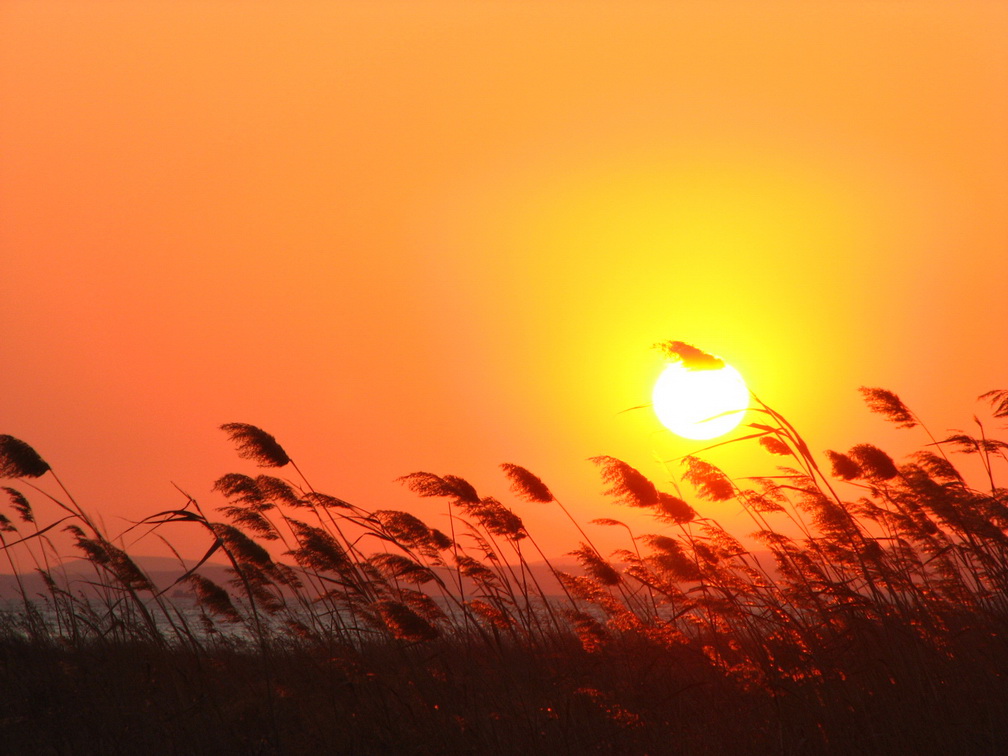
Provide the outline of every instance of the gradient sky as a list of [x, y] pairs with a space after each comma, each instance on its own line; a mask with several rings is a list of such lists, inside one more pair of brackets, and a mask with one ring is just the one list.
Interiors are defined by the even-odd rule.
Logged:
[[[629, 461], [670, 491], [669, 473], [661, 463], [699, 447], [663, 432], [650, 411], [619, 412], [646, 401], [663, 362], [653, 343], [680, 339], [722, 356], [740, 370], [763, 400], [787, 414], [816, 451], [868, 441], [909, 450], [927, 438], [891, 429], [864, 409], [856, 389], [863, 384], [891, 388], [939, 431], [970, 424], [979, 392], [1008, 386], [1008, 6], [998, 2], [677, 3], [602, 2], [55, 2], [5, 0], [0, 18], [0, 429], [37, 447], [87, 508], [118, 532], [126, 520], [184, 503], [171, 481], [209, 505], [220, 503], [209, 488], [223, 472], [255, 470], [235, 457], [219, 424], [252, 422], [274, 434], [318, 488], [371, 508], [407, 507], [442, 527], [441, 505], [404, 492], [393, 478], [417, 470], [458, 474], [511, 504], [498, 463], [515, 462], [536, 471], [579, 518], [632, 516], [607, 504], [589, 455], [607, 454]], [[554, 553], [576, 547], [576, 534], [556, 512], [519, 505], [530, 528]], [[735, 475], [754, 474], [771, 460], [730, 446], [707, 456]], [[735, 505], [707, 512], [732, 521]]]

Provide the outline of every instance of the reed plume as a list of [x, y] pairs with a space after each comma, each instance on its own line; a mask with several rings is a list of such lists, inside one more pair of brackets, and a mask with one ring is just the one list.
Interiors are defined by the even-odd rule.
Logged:
[[7, 478], [37, 478], [49, 471], [50, 467], [30, 445], [10, 435], [0, 434], [0, 477]]
[[17, 511], [19, 516], [22, 521], [30, 524], [35, 522], [33, 511], [26, 497], [19, 491], [13, 488], [4, 486], [3, 489], [8, 495], [10, 500], [11, 506]]
[[951, 445], [955, 451], [965, 454], [996, 454], [1004, 456], [1004, 452], [1008, 447], [1008, 443], [995, 439], [977, 438], [962, 432], [956, 432], [937, 443]]
[[724, 501], [733, 498], [735, 494], [734, 487], [724, 473], [713, 465], [692, 455], [687, 455], [681, 462], [687, 469], [683, 477], [695, 487], [702, 498], [715, 502]]
[[701, 574], [697, 563], [686, 554], [679, 542], [670, 537], [662, 535], [648, 535], [642, 537], [654, 550], [648, 560], [664, 571], [671, 573], [675, 580], [690, 581], [700, 580]]
[[891, 457], [882, 450], [870, 444], [858, 444], [849, 450], [847, 456], [857, 464], [861, 471], [863, 476], [871, 480], [882, 481], [896, 477], [899, 473]]
[[513, 541], [517, 541], [527, 537], [524, 525], [520, 517], [493, 497], [485, 497], [467, 506], [464, 511], [468, 514], [474, 516], [487, 531], [496, 536], [501, 536]]
[[232, 603], [229, 593], [223, 588], [204, 576], [195, 573], [188, 576], [187, 581], [195, 590], [198, 603], [213, 614], [221, 617], [228, 622], [237, 623], [242, 621], [242, 617]]
[[294, 506], [301, 506], [301, 502], [304, 501], [312, 505], [326, 509], [353, 509], [352, 505], [346, 501], [338, 497], [314, 491], [309, 491], [304, 493], [302, 497], [293, 503]]
[[228, 435], [231, 441], [236, 444], [238, 454], [241, 458], [251, 460], [262, 467], [281, 467], [290, 463], [290, 459], [285, 451], [272, 435], [253, 425], [242, 423], [227, 423], [220, 426]]
[[375, 567], [383, 577], [389, 580], [404, 580], [410, 583], [420, 585], [430, 582], [441, 582], [431, 570], [403, 555], [388, 553], [380, 553], [370, 556], [368, 562]]
[[351, 561], [346, 551], [335, 537], [322, 528], [313, 526], [293, 519], [288, 519], [296, 534], [300, 546], [289, 552], [303, 567], [322, 572], [329, 571], [339, 573], [347, 571], [351, 568]]
[[620, 583], [620, 575], [613, 566], [601, 558], [594, 549], [586, 544], [581, 544], [580, 548], [568, 553], [576, 557], [588, 574], [607, 586], [614, 586]]
[[510, 482], [512, 491], [526, 500], [531, 502], [548, 503], [554, 501], [554, 496], [546, 485], [540, 478], [521, 466], [505, 463], [500, 465]]
[[570, 611], [566, 613], [572, 624], [575, 632], [584, 650], [590, 654], [595, 654], [601, 652], [609, 642], [609, 636], [604, 627], [596, 618], [585, 612], [579, 611]]
[[852, 459], [848, 456], [844, 454], [827, 449], [826, 454], [832, 465], [832, 472], [835, 477], [845, 480], [853, 480], [861, 477], [863, 473], [860, 466]]
[[993, 390], [980, 395], [979, 399], [984, 400], [988, 400], [991, 404], [994, 417], [999, 418], [1004, 418], [1008, 417], [1008, 390]]
[[258, 508], [265, 504], [265, 498], [256, 480], [248, 475], [236, 473], [228, 473], [221, 477], [215, 482], [212, 490], [218, 491], [228, 498], [251, 507]]
[[298, 506], [301, 502], [301, 498], [291, 485], [285, 481], [270, 475], [260, 474], [255, 477], [255, 484], [264, 499], [268, 501], [282, 503], [291, 506]]
[[402, 482], [415, 494], [422, 497], [429, 497], [452, 498], [458, 503], [471, 505], [478, 504], [480, 499], [473, 486], [463, 479], [452, 475], [438, 476], [434, 474], [420, 471], [396, 478], [396, 482]]
[[782, 456], [791, 456], [793, 453], [789, 446], [778, 437], [770, 435], [764, 435], [759, 440], [760, 444], [771, 454]]
[[384, 600], [373, 603], [372, 608], [381, 619], [381, 626], [390, 630], [394, 637], [401, 640], [412, 642], [419, 642], [432, 640], [438, 636], [438, 632], [432, 624], [401, 602], [389, 600]]
[[897, 395], [889, 390], [862, 386], [859, 390], [871, 412], [881, 415], [898, 427], [907, 428], [913, 428], [918, 424], [912, 413]]
[[963, 483], [963, 477], [955, 467], [949, 460], [930, 451], [926, 450], [922, 450], [913, 453], [913, 457], [929, 475], [939, 480], [949, 482], [953, 481]]
[[499, 630], [508, 630], [513, 627], [514, 622], [510, 615], [493, 605], [482, 599], [472, 599], [464, 603], [465, 608], [471, 611], [489, 627]]
[[211, 529], [223, 546], [239, 565], [246, 565], [259, 570], [268, 569], [272, 564], [272, 560], [267, 550], [239, 529], [226, 523], [210, 523]]
[[[614, 457], [594, 456], [607, 497], [650, 513], [659, 532], [641, 536], [611, 517], [592, 522], [626, 529], [632, 543], [603, 556], [584, 533], [573, 552], [583, 575], [552, 570], [566, 595], [544, 591], [521, 549], [535, 545], [518, 508], [513, 510], [457, 476], [416, 472], [398, 479], [417, 495], [447, 498], [452, 537], [405, 511], [367, 509], [269, 475], [226, 474], [213, 485], [225, 498], [226, 523], [210, 522], [192, 496], [183, 507], [157, 513], [127, 529], [194, 526], [209, 542], [202, 560], [160, 590], [125, 548], [72, 507], [40, 498], [33, 508], [17, 489], [4, 488], [18, 519], [0, 515], [0, 544], [13, 568], [18, 549], [35, 561], [44, 589], [39, 597], [23, 582], [17, 620], [0, 611], [0, 654], [10, 675], [28, 638], [48, 649], [74, 650], [40, 678], [46, 697], [66, 680], [65, 666], [110, 650], [128, 648], [130, 671], [102, 689], [128, 685], [149, 645], [174, 665], [192, 664], [160, 686], [145, 679], [139, 698], [178, 689], [177, 701], [158, 726], [205, 717], [241, 733], [258, 719], [271, 722], [242, 752], [297, 752], [321, 747], [336, 752], [445, 753], [595, 751], [662, 753], [674, 731], [686, 752], [1001, 752], [1008, 739], [1003, 631], [1008, 618], [1008, 489], [997, 486], [995, 463], [1008, 443], [956, 431], [900, 464], [870, 443], [824, 456], [853, 499], [840, 495], [791, 424], [763, 404], [770, 421], [742, 440], [789, 459], [773, 476], [735, 478], [696, 456], [685, 457], [680, 474], [696, 492], [664, 493], [642, 472]], [[695, 500], [739, 502], [758, 528], [752, 539], [773, 558], [767, 559], [694, 509]], [[255, 426], [225, 425], [244, 458], [275, 468], [287, 457]], [[533, 504], [560, 503], [541, 479], [516, 464], [501, 467], [516, 498]], [[891, 391], [862, 389], [870, 410], [903, 427], [924, 426]], [[54, 542], [65, 537], [62, 526], [96, 571], [83, 580], [61, 573]], [[49, 471], [16, 441], [3, 441], [3, 473]], [[981, 458], [989, 479], [978, 488], [943, 455], [948, 450]], [[23, 679], [3, 702], [4, 716], [20, 725], [38, 715], [19, 705]], [[952, 708], [962, 731], [944, 740], [931, 712]], [[189, 589], [196, 596], [196, 618], [167, 600], [166, 590]], [[665, 350], [683, 363], [715, 365], [677, 341]], [[231, 561], [221, 585], [209, 579], [214, 553]], [[1008, 392], [988, 392], [996, 416], [1008, 416]], [[215, 731], [210, 727], [199, 739], [170, 745], [179, 752], [194, 752]], [[300, 720], [315, 692], [321, 703], [310, 722]], [[736, 720], [745, 720], [737, 741], [720, 739]], [[32, 531], [9, 539], [19, 517]], [[294, 516], [307, 510], [318, 518], [310, 524]], [[715, 722], [709, 712], [733, 711]], [[325, 741], [326, 726], [340, 735]]]
[[393, 510], [377, 510], [373, 512], [372, 517], [381, 524], [389, 538], [396, 542], [411, 546], [415, 546], [426, 542], [430, 535], [430, 530], [424, 522], [410, 513]]
[[657, 504], [654, 509], [654, 516], [668, 524], [681, 524], [692, 521], [696, 516], [696, 511], [683, 499], [667, 493], [659, 491]]
[[691, 370], [717, 370], [723, 368], [725, 364], [723, 360], [707, 353], [689, 344], [679, 341], [667, 341], [654, 344], [653, 348], [659, 349], [671, 360], [681, 362], [683, 366]]
[[640, 472], [625, 462], [610, 456], [597, 456], [589, 459], [601, 469], [602, 480], [610, 486], [604, 490], [605, 494], [614, 497], [617, 501], [630, 506], [646, 508], [656, 506], [659, 501], [659, 493], [654, 484]]

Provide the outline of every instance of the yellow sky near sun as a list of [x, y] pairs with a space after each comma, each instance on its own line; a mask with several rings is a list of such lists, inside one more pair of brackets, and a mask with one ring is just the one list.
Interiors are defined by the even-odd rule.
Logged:
[[[970, 421], [976, 393], [1006, 384], [1004, 260], [1008, 239], [1008, 10], [999, 3], [369, 3], [7, 2], [0, 11], [0, 324], [3, 328], [0, 429], [34, 444], [88, 505], [114, 522], [179, 503], [169, 480], [205, 499], [216, 476], [240, 467], [216, 426], [229, 420], [258, 423], [276, 435], [320, 488], [370, 507], [407, 506], [438, 520], [435, 508], [399, 490], [392, 478], [419, 469], [468, 476], [483, 493], [506, 497], [498, 462], [526, 464], [587, 519], [612, 514], [586, 456], [607, 454], [625, 459], [666, 486], [664, 460], [696, 448], [666, 435], [649, 412], [617, 413], [647, 400], [662, 363], [651, 344], [677, 338], [726, 357], [764, 400], [786, 412], [818, 449], [894, 437], [859, 405], [858, 384], [891, 387], [941, 429]], [[574, 535], [552, 514], [522, 512], [556, 552], [574, 546]], [[761, 459], [718, 452], [726, 466]]]

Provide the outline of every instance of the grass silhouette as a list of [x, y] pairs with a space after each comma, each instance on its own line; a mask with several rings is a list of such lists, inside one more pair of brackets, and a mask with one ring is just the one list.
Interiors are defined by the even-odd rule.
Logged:
[[[166, 524], [195, 529], [206, 539], [206, 555], [161, 585], [111, 536], [76, 502], [40, 455], [21, 439], [0, 435], [0, 462], [10, 513], [0, 515], [0, 542], [16, 581], [17, 599], [0, 617], [0, 728], [10, 753], [652, 753], [991, 753], [1008, 751], [1008, 490], [997, 486], [996, 466], [1005, 460], [1006, 442], [959, 432], [931, 442], [901, 465], [870, 443], [816, 457], [788, 420], [754, 397], [755, 421], [740, 442], [758, 443], [782, 464], [774, 476], [735, 479], [694, 454], [683, 459], [682, 478], [702, 501], [736, 501], [752, 520], [752, 537], [773, 564], [679, 496], [662, 491], [640, 471], [614, 457], [593, 457], [608, 497], [654, 514], [655, 533], [637, 534], [616, 518], [595, 522], [627, 531], [626, 547], [605, 555], [539, 476], [513, 463], [501, 465], [510, 490], [529, 504], [559, 506], [583, 539], [572, 551], [581, 574], [558, 569], [542, 554], [518, 513], [456, 476], [414, 471], [399, 480], [416, 495], [445, 501], [450, 533], [435, 530], [409, 512], [365, 509], [315, 489], [273, 436], [248, 423], [222, 425], [242, 457], [274, 472], [290, 467], [295, 476], [226, 474], [214, 484], [226, 503], [210, 513], [190, 495], [179, 508], [154, 514], [128, 529], [155, 539]], [[862, 388], [868, 408], [904, 429], [924, 425], [894, 393], [879, 388]], [[954, 464], [956, 454], [979, 459], [985, 479], [974, 485]], [[66, 571], [66, 540], [92, 571], [88, 577]], [[1008, 417], [1008, 391], [985, 393], [996, 418]], [[31, 563], [45, 590], [32, 591], [20, 566]], [[214, 555], [228, 562], [224, 580], [210, 569]], [[57, 495], [43, 488], [43, 477], [51, 476]]]

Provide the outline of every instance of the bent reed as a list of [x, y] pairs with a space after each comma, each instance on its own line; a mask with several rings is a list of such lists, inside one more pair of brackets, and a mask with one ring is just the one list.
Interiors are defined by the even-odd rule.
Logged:
[[[76, 501], [40, 454], [22, 440], [0, 434], [0, 469], [10, 510], [0, 516], [0, 542], [18, 593], [0, 619], [0, 752], [119, 753], [502, 753], [991, 753], [1008, 750], [1008, 491], [996, 482], [1008, 445], [979, 430], [936, 439], [893, 392], [862, 387], [867, 406], [901, 428], [922, 429], [930, 441], [902, 465], [870, 443], [817, 457], [786, 418], [755, 398], [749, 432], [730, 443], [758, 443], [781, 463], [775, 475], [735, 479], [695, 454], [682, 459], [682, 478], [700, 502], [736, 502], [753, 522], [751, 536], [771, 563], [678, 494], [665, 493], [641, 472], [611, 456], [593, 457], [608, 497], [654, 515], [655, 532], [638, 534], [614, 517], [593, 522], [625, 533], [625, 547], [606, 555], [539, 476], [514, 463], [500, 466], [513, 495], [528, 506], [558, 506], [575, 528], [580, 575], [558, 569], [545, 556], [515, 510], [456, 476], [414, 471], [398, 480], [414, 494], [443, 501], [448, 533], [405, 511], [366, 509], [315, 489], [274, 437], [252, 424], [222, 425], [241, 456], [273, 474], [227, 473], [213, 486], [226, 502], [212, 511], [184, 492], [182, 506], [153, 514], [113, 538]], [[198, 530], [207, 543], [203, 557], [160, 586], [128, 552], [124, 540], [160, 538], [168, 525]], [[984, 480], [972, 484], [952, 460], [956, 454], [979, 459]], [[90, 566], [90, 576], [66, 572], [65, 541]], [[1008, 390], [985, 393], [996, 419], [1008, 418]], [[32, 590], [23, 565], [42, 578], [43, 591]], [[227, 562], [224, 580], [212, 569], [214, 556]]]

